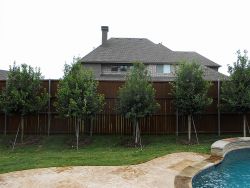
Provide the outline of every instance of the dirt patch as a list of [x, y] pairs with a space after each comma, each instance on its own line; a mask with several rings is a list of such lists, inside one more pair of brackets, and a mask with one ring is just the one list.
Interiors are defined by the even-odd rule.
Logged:
[[[40, 145], [41, 147], [41, 143], [43, 139], [43, 137], [41, 136], [32, 136], [34, 135], [25, 137], [24, 138], [23, 142], [21, 142], [20, 139], [17, 139], [17, 141], [15, 145], [15, 147], [22, 146], [36, 145]], [[9, 143], [10, 147], [12, 147], [14, 142], [14, 138], [10, 140]]]
[[133, 147], [131, 148], [135, 147], [139, 147], [143, 146], [142, 147], [150, 144], [151, 143], [147, 140], [143, 140], [142, 139], [141, 144], [136, 144], [134, 143], [134, 139], [132, 138], [127, 138], [125, 139], [121, 139], [120, 143], [119, 141], [119, 146], [127, 147], [129, 148]]
[[[79, 140], [79, 147], [85, 147], [91, 145], [92, 141], [92, 138], [90, 137], [80, 137]], [[76, 143], [77, 145], [76, 140], [76, 138], [73, 138], [69, 140], [69, 142], [68, 140], [66, 144], [70, 147], [72, 148], [76, 148]]]
[[197, 145], [198, 144], [196, 139], [191, 139], [190, 143], [187, 139], [178, 139], [176, 142], [183, 145]]

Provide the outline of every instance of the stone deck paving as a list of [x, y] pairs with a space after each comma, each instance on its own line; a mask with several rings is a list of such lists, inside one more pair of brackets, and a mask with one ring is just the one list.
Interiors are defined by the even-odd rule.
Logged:
[[127, 166], [85, 166], [63, 167], [57, 167], [37, 169], [27, 170], [8, 173], [4, 174], [0, 174], [0, 187], [7, 188], [30, 188], [28, 187], [37, 188], [79, 188], [77, 187], [86, 188], [138, 188], [175, 188], [175, 176], [179, 174], [191, 166], [199, 165], [203, 161], [207, 159], [210, 155], [206, 155], [189, 152], [183, 152], [181, 153], [175, 153], [154, 159], [145, 163]]

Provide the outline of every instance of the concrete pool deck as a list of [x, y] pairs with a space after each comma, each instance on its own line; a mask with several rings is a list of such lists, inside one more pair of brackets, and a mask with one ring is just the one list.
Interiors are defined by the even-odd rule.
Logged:
[[191, 152], [182, 152], [180, 153], [175, 153], [160, 157], [144, 163], [136, 165], [122, 166], [86, 166], [58, 167], [35, 169], [0, 174], [0, 187], [7, 188], [30, 188], [28, 187], [37, 188], [43, 187], [50, 188], [100, 188], [98, 187], [107, 188], [113, 188], [117, 187], [122, 188], [167, 188], [175, 188], [175, 177], [189, 167], [197, 165], [208, 158], [209, 155], [193, 153]]

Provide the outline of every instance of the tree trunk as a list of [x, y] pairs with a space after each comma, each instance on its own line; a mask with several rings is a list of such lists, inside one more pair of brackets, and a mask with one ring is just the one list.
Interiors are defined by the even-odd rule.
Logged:
[[76, 132], [76, 143], [77, 151], [79, 147], [78, 148], [79, 144], [79, 128], [81, 121], [81, 119], [79, 118], [77, 118]]
[[243, 117], [243, 136], [246, 137], [246, 114], [244, 114]]
[[24, 131], [24, 118], [25, 117], [21, 116], [21, 143], [23, 143]]
[[191, 120], [192, 116], [190, 115], [188, 115], [188, 139], [189, 145], [191, 142]]
[[135, 145], [138, 145], [140, 141], [140, 132], [139, 127], [138, 120], [135, 120]]
[[136, 135], [136, 119], [133, 119], [132, 125], [133, 127], [132, 126], [133, 130], [133, 136], [135, 139]]
[[4, 128], [4, 135], [6, 135], [7, 131], [7, 114], [5, 112], [5, 121], [4, 125], [5, 123]]
[[39, 136], [40, 132], [40, 117], [38, 112], [37, 117], [37, 126], [38, 124], [37, 133]]
[[50, 133], [51, 121], [51, 115], [49, 111], [48, 116], [48, 127], [47, 134], [49, 137]]
[[90, 135], [92, 138], [93, 132], [93, 118], [91, 116], [90, 123]]

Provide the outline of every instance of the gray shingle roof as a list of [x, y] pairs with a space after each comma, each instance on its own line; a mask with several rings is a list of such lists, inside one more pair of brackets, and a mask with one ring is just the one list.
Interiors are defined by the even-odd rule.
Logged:
[[204, 66], [202, 66], [202, 68], [204, 72], [204, 78], [207, 80], [212, 81], [223, 80], [227, 80], [228, 78], [229, 77], [223, 74], [208, 67]]
[[8, 71], [4, 70], [0, 70], [0, 80], [7, 80], [8, 76]]
[[136, 61], [140, 61], [147, 64], [154, 63], [164, 63], [175, 64], [181, 61], [186, 60], [190, 60], [190, 61], [194, 60], [206, 66], [220, 67], [221, 66], [203, 56], [195, 52], [189, 52], [173, 51], [169, 49], [161, 44], [156, 44], [147, 39], [143, 38], [111, 38], [103, 45], [101, 45], [81, 59], [81, 61], [86, 63], [90, 62], [97, 63], [130, 63]]

